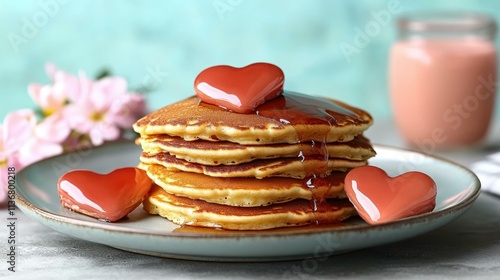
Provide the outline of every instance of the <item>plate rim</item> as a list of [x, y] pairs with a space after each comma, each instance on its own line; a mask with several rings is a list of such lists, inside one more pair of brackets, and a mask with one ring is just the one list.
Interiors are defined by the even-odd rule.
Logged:
[[[335, 233], [372, 230], [382, 230], [386, 228], [402, 227], [406, 224], [417, 224], [424, 223], [428, 220], [433, 220], [467, 208], [474, 203], [481, 192], [481, 182], [475, 173], [468, 168], [458, 163], [437, 155], [424, 153], [409, 149], [377, 144], [373, 144], [374, 150], [381, 149], [399, 152], [412, 153], [425, 156], [445, 163], [461, 169], [470, 175], [474, 182], [474, 190], [462, 201], [449, 207], [435, 212], [431, 212], [389, 222], [375, 225], [363, 224], [349, 225], [337, 227], [302, 228], [298, 227], [286, 232], [260, 231], [229, 231], [223, 234], [201, 232], [185, 232], [165, 231], [167, 232], [154, 231], [148, 232], [142, 229], [122, 227], [118, 224], [81, 220], [47, 211], [37, 206], [17, 192], [15, 193], [16, 204], [29, 211], [44, 219], [49, 219], [53, 221], [68, 224], [75, 226], [113, 232], [121, 234], [138, 234], [142, 236], [151, 236], [163, 238], [213, 238], [236, 239], [261, 237], [270, 238], [278, 238], [311, 235]], [[24, 168], [15, 175], [18, 177], [28, 171], [33, 166], [76, 152], [69, 152], [42, 160]], [[91, 149], [104, 149], [109, 146], [134, 144], [134, 142], [125, 140], [112, 142], [96, 147]]]

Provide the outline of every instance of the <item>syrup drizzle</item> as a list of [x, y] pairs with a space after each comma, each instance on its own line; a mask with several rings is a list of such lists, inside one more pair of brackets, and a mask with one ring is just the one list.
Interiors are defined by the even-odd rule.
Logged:
[[[255, 112], [258, 115], [273, 119], [279, 121], [284, 124], [294, 125], [299, 123], [311, 125], [320, 124], [326, 124], [332, 127], [338, 125], [339, 121], [355, 122], [364, 121], [356, 113], [329, 100], [306, 95], [294, 92], [285, 91], [282, 95], [266, 102], [257, 108]], [[323, 164], [307, 170], [305, 165], [303, 166], [306, 176], [303, 180], [303, 184], [309, 188], [312, 192], [312, 197], [310, 201], [311, 208], [315, 211], [319, 211], [326, 210], [327, 205], [326, 201], [327, 195], [332, 186], [329, 181], [323, 178], [327, 176], [328, 168], [328, 161], [330, 157], [327, 147], [327, 131], [323, 131], [322, 140], [319, 144], [317, 141], [310, 140], [299, 134], [298, 137], [300, 142], [310, 141], [311, 145], [323, 159]], [[303, 163], [307, 158], [301, 150], [297, 155]], [[316, 188], [321, 184], [330, 186], [326, 188]], [[314, 223], [318, 224], [319, 220], [315, 220]]]
[[283, 94], [265, 103], [257, 108], [255, 112], [258, 115], [277, 120], [285, 124], [289, 124], [293, 125], [299, 123], [304, 123], [312, 125], [317, 124], [327, 124], [331, 126], [336, 125], [338, 119], [346, 120], [350, 122], [357, 121], [363, 121], [356, 113], [333, 102], [327, 99], [319, 98], [299, 93], [284, 90]]
[[[330, 157], [327, 147], [327, 138], [331, 128], [345, 125], [347, 123], [365, 123], [365, 120], [355, 112], [332, 101], [324, 98], [320, 98], [290, 91], [283, 91], [283, 93], [259, 106], [254, 111], [249, 113], [275, 120], [285, 125], [290, 125], [294, 127], [297, 125], [327, 125], [327, 129], [318, 130], [316, 133], [322, 141], [316, 141], [308, 139], [307, 135], [301, 135], [297, 129], [296, 132], [300, 143], [310, 142], [311, 146], [315, 151], [315, 156], [307, 156], [301, 150], [297, 155], [303, 163], [310, 158], [317, 158], [319, 154], [323, 159], [323, 165], [312, 167], [307, 168], [305, 164], [303, 166], [306, 176], [303, 180], [303, 185], [308, 187], [312, 193], [312, 197], [310, 201], [311, 208], [316, 212], [327, 211], [331, 207], [326, 203], [327, 195], [333, 186], [331, 182], [326, 179]], [[209, 105], [200, 100], [200, 105], [204, 106]], [[317, 224], [320, 223], [317, 219], [310, 222]], [[329, 186], [325, 188], [315, 187], [320, 185]]]

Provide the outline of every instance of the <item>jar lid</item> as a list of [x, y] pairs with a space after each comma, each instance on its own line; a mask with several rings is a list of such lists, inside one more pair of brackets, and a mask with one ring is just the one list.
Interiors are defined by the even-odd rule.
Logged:
[[447, 32], [458, 33], [481, 33], [490, 37], [495, 38], [497, 26], [495, 19], [486, 15], [476, 13], [464, 12], [430, 12], [428, 13], [421, 13], [409, 14], [400, 18], [398, 22], [398, 26], [400, 30], [405, 30], [411, 32], [420, 32], [443, 33]]

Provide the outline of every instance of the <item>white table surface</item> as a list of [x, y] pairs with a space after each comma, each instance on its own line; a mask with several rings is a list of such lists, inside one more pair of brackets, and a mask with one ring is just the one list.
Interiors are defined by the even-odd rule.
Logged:
[[[178, 260], [148, 256], [132, 253], [77, 239], [58, 233], [30, 219], [20, 211], [16, 211], [17, 219], [16, 238], [17, 244], [16, 273], [7, 270], [8, 230], [5, 225], [1, 226], [0, 235], [0, 279], [194, 279], [282, 279], [285, 274], [288, 279], [311, 279], [315, 278], [334, 279], [350, 278], [381, 279], [500, 279], [500, 198], [483, 192], [468, 212], [455, 221], [435, 231], [405, 241], [330, 257], [326, 260], [316, 262], [318, 267], [308, 267], [309, 262], [303, 260], [283, 262], [253, 263], [218, 263]], [[494, 125], [486, 148], [439, 153], [440, 155], [467, 166], [495, 149], [500, 150], [500, 121]], [[378, 121], [367, 133], [374, 143], [402, 147], [406, 147], [391, 121]], [[7, 209], [0, 209], [0, 219], [7, 225]]]

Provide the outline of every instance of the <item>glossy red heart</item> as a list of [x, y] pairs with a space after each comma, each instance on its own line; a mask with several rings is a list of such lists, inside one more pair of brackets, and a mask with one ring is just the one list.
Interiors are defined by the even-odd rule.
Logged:
[[282, 70], [275, 65], [267, 63], [256, 63], [240, 68], [224, 65], [210, 67], [202, 71], [196, 78], [194, 84], [195, 91], [197, 95], [202, 101], [222, 107], [228, 110], [240, 113], [251, 113], [260, 105], [269, 100], [281, 94], [283, 90], [284, 74]]
[[100, 174], [86, 170], [76, 170], [65, 173], [58, 181], [58, 192], [63, 206], [83, 214], [108, 221], [116, 221], [124, 217], [134, 210], [141, 202], [151, 187], [152, 181], [143, 170], [136, 168], [129, 167], [117, 169], [108, 174]]
[[389, 177], [385, 171], [377, 167], [371, 166], [362, 166], [352, 170], [345, 176], [345, 191], [349, 199], [353, 204], [362, 218], [367, 222], [371, 224], [376, 224], [388, 222], [432, 211], [434, 209], [437, 190], [434, 180], [426, 174], [415, 171], [405, 173], [396, 177]]

